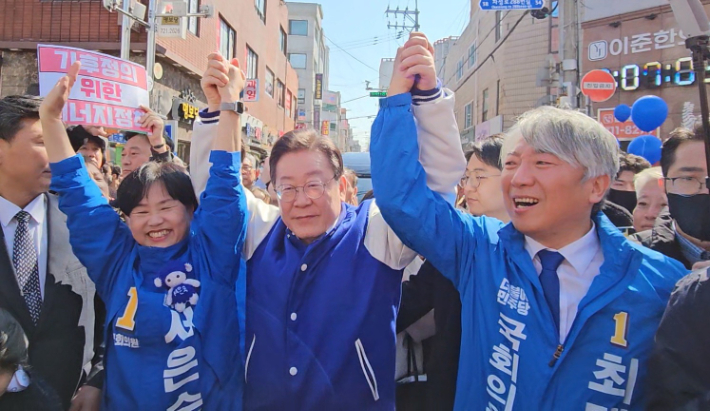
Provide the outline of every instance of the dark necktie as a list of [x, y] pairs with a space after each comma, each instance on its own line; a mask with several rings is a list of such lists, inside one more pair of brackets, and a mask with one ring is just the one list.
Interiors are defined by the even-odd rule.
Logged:
[[560, 323], [560, 284], [557, 272], [558, 267], [565, 259], [560, 253], [548, 250], [542, 250], [538, 252], [542, 268], [539, 278], [542, 286], [546, 301], [553, 315], [556, 328], [559, 335]]
[[36, 325], [40, 315], [42, 302], [41, 296], [39, 275], [37, 253], [33, 239], [29, 229], [30, 214], [25, 211], [21, 211], [14, 216], [18, 224], [15, 234], [13, 249], [13, 264], [15, 268], [19, 286], [28, 308], [32, 319], [35, 325]]

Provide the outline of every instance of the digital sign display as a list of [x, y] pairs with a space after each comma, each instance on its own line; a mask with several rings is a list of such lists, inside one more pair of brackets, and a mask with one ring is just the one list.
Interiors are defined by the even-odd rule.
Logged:
[[[696, 83], [696, 75], [694, 71], [693, 62], [691, 57], [684, 57], [672, 62], [665, 63], [657, 62], [649, 62], [643, 65], [635, 64], [629, 64], [617, 70], [603, 69], [611, 74], [617, 82], [618, 88], [624, 91], [633, 91], [641, 89], [654, 89], [666, 86], [690, 86]], [[705, 81], [706, 84], [710, 84], [710, 66], [706, 70], [708, 77]]]

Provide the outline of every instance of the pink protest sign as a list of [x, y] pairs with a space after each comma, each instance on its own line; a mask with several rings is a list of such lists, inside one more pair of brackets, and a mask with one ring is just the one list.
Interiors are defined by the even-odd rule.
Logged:
[[64, 76], [74, 61], [81, 61], [81, 69], [63, 112], [63, 119], [67, 125], [77, 124], [101, 126], [126, 130], [144, 132], [149, 131], [139, 125], [138, 120], [144, 113], [139, 107], [140, 105], [149, 106], [146, 70], [138, 64], [105, 54], [63, 46], [38, 45], [38, 56], [40, 91], [41, 96], [46, 96], [59, 79]]

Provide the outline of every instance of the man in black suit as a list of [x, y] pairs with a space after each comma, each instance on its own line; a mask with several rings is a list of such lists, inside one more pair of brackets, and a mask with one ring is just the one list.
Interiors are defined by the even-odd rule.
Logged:
[[[33, 370], [51, 385], [59, 395], [66, 409], [72, 404], [72, 410], [98, 410], [101, 385], [103, 378], [95, 348], [101, 340], [102, 315], [96, 316], [96, 305], [101, 306], [95, 295], [95, 288], [82, 265], [72, 253], [64, 214], [59, 211], [56, 197], [48, 193], [51, 176], [38, 113], [40, 99], [27, 96], [8, 96], [0, 100], [0, 227], [0, 235], [3, 239], [0, 243], [0, 307], [10, 312], [19, 322], [29, 338], [29, 362]], [[72, 403], [72, 399], [80, 386], [81, 389]]]

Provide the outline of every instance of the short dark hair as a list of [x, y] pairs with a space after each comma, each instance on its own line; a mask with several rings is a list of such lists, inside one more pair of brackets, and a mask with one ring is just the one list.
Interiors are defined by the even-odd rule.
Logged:
[[495, 134], [475, 142], [472, 147], [472, 150], [466, 153], [466, 160], [468, 164], [473, 154], [486, 165], [497, 168], [498, 170], [502, 170], [502, 164], [500, 155], [503, 143], [504, 134]]
[[362, 201], [365, 201], [371, 199], [375, 199], [374, 192], [371, 188], [371, 190], [367, 191], [362, 198], [361, 202]]
[[631, 171], [635, 175], [646, 169], [651, 168], [651, 164], [643, 157], [632, 154], [626, 153], [619, 153], [619, 161], [620, 167], [617, 176], [621, 173], [625, 171]]
[[115, 166], [111, 166], [111, 175], [114, 176], [112, 175], [120, 176], [122, 171], [120, 166], [114, 165]]
[[124, 138], [126, 142], [133, 138], [137, 136], [139, 137], [143, 137], [149, 144], [151, 140], [149, 140], [147, 135], [140, 133], [132, 131], [127, 131], [122, 134], [124, 134]]
[[6, 310], [0, 308], [0, 370], [14, 373], [19, 365], [27, 366], [28, 362], [28, 348], [25, 334], [19, 322]]
[[0, 139], [10, 142], [22, 127], [22, 121], [27, 119], [34, 120], [39, 120], [39, 109], [42, 99], [38, 97], [23, 95], [12, 95], [0, 99]]
[[701, 123], [699, 123], [692, 129], [681, 127], [677, 128], [671, 132], [668, 139], [662, 145], [660, 165], [661, 165], [663, 175], [667, 178], [669, 169], [676, 162], [676, 152], [681, 145], [686, 142], [695, 141], [704, 142], [704, 130]]
[[270, 172], [272, 181], [276, 181], [276, 170], [278, 162], [284, 155], [292, 152], [305, 151], [318, 151], [324, 154], [329, 161], [334, 171], [334, 179], [338, 179], [343, 175], [344, 169], [342, 155], [330, 138], [321, 136], [311, 129], [304, 130], [293, 130], [283, 135], [272, 148], [270, 159]]
[[184, 167], [171, 162], [159, 163], [150, 161], [127, 176], [121, 183], [117, 191], [116, 205], [125, 215], [130, 216], [132, 211], [140, 202], [154, 183], [161, 183], [165, 188], [168, 195], [194, 211], [198, 205], [191, 180]]

